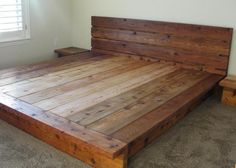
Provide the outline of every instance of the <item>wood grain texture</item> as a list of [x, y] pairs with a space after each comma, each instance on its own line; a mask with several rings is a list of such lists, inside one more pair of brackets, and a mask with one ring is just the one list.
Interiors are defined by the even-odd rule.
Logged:
[[227, 76], [225, 79], [220, 82], [220, 86], [224, 87], [223, 88], [222, 103], [229, 105], [236, 106], [236, 77], [234, 76]]
[[63, 58], [51, 60], [46, 61], [29, 65], [25, 65], [17, 67], [1, 70], [0, 71], [0, 79], [4, 79], [10, 77], [14, 77], [23, 74], [23, 75], [30, 72], [37, 71], [41, 69], [45, 69], [51, 67], [59, 66], [68, 63], [72, 63], [75, 61], [81, 60], [93, 57], [98, 58], [100, 57], [97, 57], [101, 55], [102, 54], [84, 53], [77, 56], [78, 55]]
[[228, 76], [223, 80], [220, 82], [220, 86], [227, 88], [234, 89], [236, 90], [236, 76], [228, 75], [230, 76]]
[[30, 103], [37, 103], [50, 98], [61, 95], [67, 92], [69, 92], [84, 86], [89, 85], [97, 81], [103, 80], [120, 74], [127, 72], [134, 69], [139, 68], [145, 65], [147, 65], [147, 63], [143, 62], [138, 63], [140, 64], [135, 63], [131, 63], [129, 62], [125, 64], [122, 64], [119, 66], [109, 70], [101, 72], [99, 72], [93, 75], [88, 76], [75, 81], [70, 82], [64, 85], [60, 85], [55, 87], [46, 89], [32, 94], [21, 97], [21, 100], [23, 100]]
[[[154, 123], [150, 119], [150, 124], [144, 129], [136, 127], [136, 123], [141, 120], [154, 111], [169, 103], [181, 94], [192, 87], [198, 85], [199, 80], [205, 79], [205, 83], [212, 82], [208, 78], [211, 74], [199, 71], [183, 69], [174, 64], [163, 61], [146, 61], [138, 59], [134, 59], [123, 55], [113, 56], [105, 52], [103, 56], [91, 57], [86, 56], [75, 60], [58, 64], [52, 61], [52, 65], [57, 64], [53, 67], [42, 67], [35, 65], [39, 70], [28, 70], [19, 74], [16, 73], [16, 79], [23, 76], [27, 79], [22, 78], [18, 81], [1, 86], [0, 105], [0, 118], [65, 152], [77, 158], [94, 167], [101, 168], [113, 167], [124, 168], [127, 166], [128, 154], [131, 156], [140, 150], [158, 135], [170, 126], [165, 125], [163, 129], [149, 133], [146, 129], [152, 129]], [[158, 118], [154, 118], [157, 126], [164, 123]], [[204, 87], [195, 92], [201, 94], [208, 88]], [[9, 74], [13, 75], [15, 71], [10, 70], [2, 74]], [[169, 121], [168, 115], [163, 115], [161, 119], [165, 118]], [[29, 77], [35, 71], [36, 76]], [[177, 116], [184, 116], [185, 113], [181, 113]], [[45, 72], [40, 75], [36, 72]], [[45, 73], [48, 69], [49, 73]]]
[[216, 84], [218, 82], [222, 79], [222, 76], [214, 75], [210, 75], [204, 78], [197, 84], [183, 92], [171, 100], [167, 102], [161, 106], [155, 109], [151, 112], [131, 123], [127, 126], [123, 128], [112, 134], [112, 137], [115, 137], [129, 144], [129, 156], [132, 156], [138, 152], [146, 146], [154, 141], [158, 137], [162, 134], [188, 113], [196, 107], [202, 100], [201, 98], [204, 98], [207, 92], [211, 90]]
[[223, 89], [222, 100], [221, 98], [222, 102], [223, 103], [227, 105], [236, 106], [236, 90], [234, 89], [225, 88]]
[[[78, 66], [88, 64], [102, 58], [92, 57], [88, 56], [88, 58], [80, 58], [80, 60], [85, 60], [81, 62], [79, 62], [75, 60], [74, 61], [67, 64], [66, 60], [64, 63], [61, 59], [61, 64], [55, 64], [57, 65], [52, 64], [52, 66], [45, 68], [40, 69], [38, 70], [34, 70], [30, 72], [21, 74], [18, 74], [14, 76], [2, 79], [1, 78], [0, 87], [7, 85], [12, 84], [13, 84], [17, 82], [25, 81], [29, 78], [29, 82], [33, 80], [36, 80], [41, 78], [41, 76], [46, 75], [46, 76], [50, 74], [50, 76], [54, 75], [58, 75], [60, 74], [56, 71], [60, 71], [61, 75], [63, 73], [73, 72], [71, 71], [78, 69]], [[77, 60], [79, 60], [78, 58]]]
[[99, 50], [106, 50], [126, 54], [135, 55], [168, 61], [176, 63], [186, 68], [195, 68], [196, 65], [199, 70], [222, 75], [226, 75], [228, 66], [233, 30], [229, 28], [185, 24], [154, 21], [140, 20], [104, 17], [92, 17], [92, 51], [99, 53]]
[[[147, 75], [145, 74], [147, 73], [155, 70], [158, 66], [154, 64], [155, 65], [146, 66], [135, 69], [134, 70], [122, 73], [104, 80], [98, 81], [86, 86], [78, 88], [75, 88], [73, 91], [50, 98], [52, 99], [47, 99], [43, 101], [34, 104], [37, 106], [41, 108], [46, 110], [50, 110], [53, 109], [52, 111], [58, 112], [62, 110], [64, 108], [61, 106], [65, 104], [66, 107], [70, 107], [67, 103], [69, 103], [75, 101], [81, 108], [82, 104], [81, 100], [80, 103], [78, 103], [79, 98], [80, 100], [85, 99], [85, 97], [94, 94], [98, 95], [98, 96], [102, 95], [103, 91], [103, 90], [107, 90], [109, 88], [113, 87], [117, 88], [116, 86], [117, 84], [120, 88], [123, 85], [128, 86], [124, 84], [126, 83], [125, 82], [132, 79], [133, 78], [138, 78], [135, 82], [138, 82], [138, 79], [140, 80], [144, 79], [140, 77]], [[76, 104], [76, 107], [72, 105], [71, 107], [75, 108], [78, 106]], [[92, 96], [90, 96], [90, 97], [92, 101]], [[101, 92], [99, 95], [96, 93], [98, 93]], [[89, 102], [84, 102], [87, 103]]]
[[155, 71], [145, 75], [146, 76], [141, 76], [113, 86], [105, 89], [88, 95], [64, 105], [58, 107], [51, 110], [49, 111], [51, 112], [61, 116], [66, 117], [74, 114], [81, 110], [83, 110], [108, 99], [121, 94], [141, 85], [149, 82], [154, 79], [164, 75], [170, 72], [172, 72], [177, 69], [172, 67], [170, 68], [167, 67], [160, 70]]
[[[0, 88], [1, 91], [6, 92], [10, 95], [14, 96], [15, 97], [21, 97], [30, 94], [52, 87], [60, 85], [80, 79], [97, 73], [98, 72], [100, 72], [108, 70], [118, 66], [121, 62], [122, 59], [125, 63], [125, 61], [129, 60], [125, 58], [120, 58], [118, 57], [114, 58], [110, 58], [99, 60], [101, 61], [94, 61], [89, 64], [82, 65], [75, 68], [67, 68], [67, 70], [63, 71], [58, 71], [54, 73], [41, 76], [37, 78], [33, 78], [22, 83], [16, 83], [9, 85], [1, 87]], [[93, 68], [91, 71], [91, 67]]]
[[24, 116], [20, 116], [18, 112], [14, 112], [10, 109], [6, 109], [1, 107], [0, 110], [0, 119], [7, 121], [10, 124], [20, 129], [24, 130], [24, 131], [49, 144], [62, 151], [67, 153], [73, 157], [77, 158], [78, 159], [95, 168], [107, 168], [111, 166], [111, 167], [118, 168], [126, 168], [127, 166], [127, 151], [125, 150], [118, 156], [113, 159], [99, 152], [94, 151], [91, 147], [90, 145], [89, 148], [84, 148], [83, 144], [81, 144], [78, 140], [78, 138], [74, 138], [70, 136], [68, 136], [66, 132], [60, 131], [55, 131], [53, 127], [53, 129], [42, 124], [37, 122], [37, 120], [34, 123], [31, 118], [25, 118]]
[[68, 117], [68, 119], [69, 119], [82, 125], [86, 126], [113, 113], [119, 110], [124, 108], [129, 105], [146, 96], [150, 94], [155, 90], [162, 86], [163, 86], [168, 82], [184, 75], [189, 72], [187, 72], [182, 70], [178, 70], [163, 76], [162, 76], [148, 83], [135, 88], [129, 91], [102, 102], [84, 110], [80, 111], [77, 113]]
[[175, 78], [169, 81], [167, 80], [164, 84], [152, 90], [154, 91], [148, 95], [143, 97], [123, 108], [117, 111], [106, 117], [96, 121], [89, 125], [87, 127], [99, 132], [109, 135], [113, 133], [131, 123], [146, 114], [157, 108], [170, 100], [187, 89], [191, 87], [206, 77], [204, 74], [190, 73], [189, 74], [185, 74], [183, 77]]
[[[13, 114], [10, 115], [15, 115], [15, 125], [19, 125], [24, 131], [29, 132], [35, 136], [39, 138], [44, 138], [44, 132], [50, 131], [49, 137], [55, 136], [56, 139], [59, 140], [61, 136], [66, 136], [77, 141], [79, 147], [80, 144], [84, 149], [88, 149], [93, 148], [94, 152], [97, 152], [103, 154], [112, 159], [121, 154], [125, 148], [126, 144], [119, 141], [95, 132], [90, 131], [85, 128], [71, 122], [63, 118], [59, 117], [26, 103], [22, 101], [11, 97], [4, 94], [0, 94], [1, 100], [0, 108]], [[53, 142], [49, 142], [50, 144], [54, 142]], [[38, 131], [34, 130], [37, 129]]]

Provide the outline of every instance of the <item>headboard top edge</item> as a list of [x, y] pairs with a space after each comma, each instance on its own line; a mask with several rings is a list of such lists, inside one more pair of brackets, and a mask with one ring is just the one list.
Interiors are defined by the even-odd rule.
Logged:
[[177, 25], [188, 26], [196, 26], [200, 27], [199, 26], [207, 28], [214, 28], [221, 29], [227, 31], [231, 33], [233, 33], [234, 29], [233, 27], [224, 26], [214, 25], [201, 24], [195, 23], [178, 22], [170, 21], [153, 20], [147, 19], [148, 20], [144, 19], [139, 19], [127, 18], [123, 17], [123, 18], [116, 17], [100, 16], [91, 16], [92, 24], [93, 27], [93, 21], [95, 21], [97, 19], [111, 19], [111, 20], [113, 19], [118, 20], [129, 21], [146, 22], [158, 23], [169, 24]]

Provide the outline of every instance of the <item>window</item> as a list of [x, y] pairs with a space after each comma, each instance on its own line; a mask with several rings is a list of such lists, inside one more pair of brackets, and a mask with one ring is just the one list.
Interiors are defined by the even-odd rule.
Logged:
[[29, 0], [0, 0], [0, 42], [7, 42], [21, 40], [30, 38], [29, 18]]

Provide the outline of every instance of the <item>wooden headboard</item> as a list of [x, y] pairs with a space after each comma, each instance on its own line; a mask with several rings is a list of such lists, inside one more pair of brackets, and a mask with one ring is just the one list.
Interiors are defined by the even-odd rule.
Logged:
[[233, 29], [227, 28], [208, 26], [185, 24], [155, 21], [139, 20], [118, 18], [102, 17], [92, 17], [92, 51], [98, 53], [117, 55], [137, 56], [143, 59], [157, 60], [169, 62], [182, 67], [205, 71], [212, 73], [223, 75], [227, 74], [228, 65], [230, 53]]

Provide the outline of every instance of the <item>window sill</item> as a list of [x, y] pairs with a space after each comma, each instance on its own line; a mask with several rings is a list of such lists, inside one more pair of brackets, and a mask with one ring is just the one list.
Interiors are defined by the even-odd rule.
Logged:
[[1, 42], [0, 40], [0, 48], [12, 46], [16, 46], [19, 45], [24, 44], [30, 40], [32, 38], [28, 37], [23, 38], [11, 40], [3, 41]]

